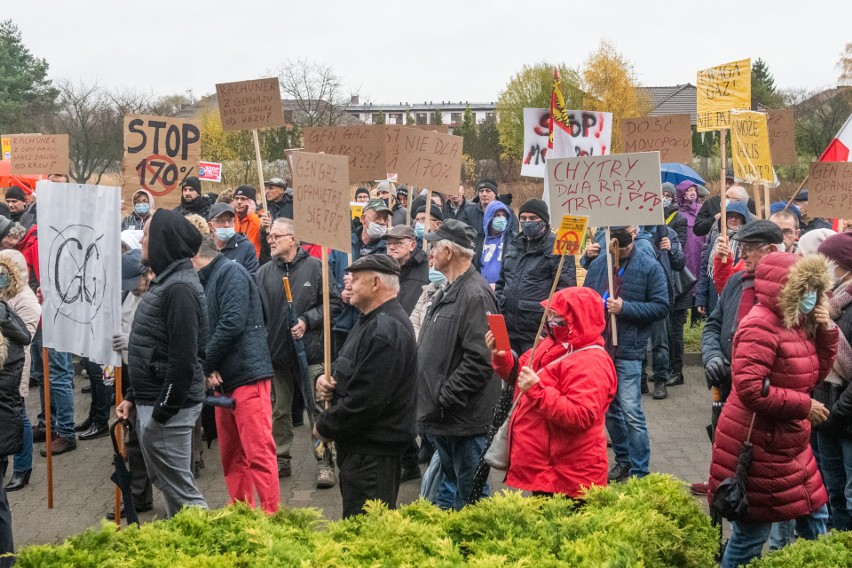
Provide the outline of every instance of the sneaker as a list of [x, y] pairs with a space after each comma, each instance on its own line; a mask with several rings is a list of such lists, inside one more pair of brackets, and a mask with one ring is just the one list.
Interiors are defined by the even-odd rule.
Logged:
[[[52, 440], [52, 455], [59, 455], [77, 449], [77, 443], [76, 439], [72, 438], [57, 437]], [[47, 452], [46, 448], [41, 450], [40, 454], [45, 457], [47, 456]]]
[[693, 495], [700, 496], [706, 496], [709, 491], [709, 482], [700, 482], [696, 483], [690, 484], [690, 490]]
[[316, 479], [316, 488], [321, 489], [326, 489], [334, 487], [336, 484], [336, 478], [334, 468], [327, 466], [320, 466]]
[[662, 400], [667, 398], [667, 389], [666, 382], [661, 381], [654, 384], [653, 394], [652, 396], [654, 400]]
[[682, 373], [678, 372], [676, 373], [672, 373], [669, 377], [666, 383], [667, 386], [675, 386], [684, 384], [684, 377]]
[[290, 460], [285, 461], [278, 461], [278, 470], [279, 478], [290, 477], [292, 474], [292, 469]]
[[625, 480], [629, 475], [630, 466], [623, 464], [617, 463], [609, 470], [608, 477], [608, 481], [612, 483], [620, 482]]
[[92, 427], [93, 423], [93, 419], [90, 417], [83, 422], [74, 426], [75, 432], [86, 432]]

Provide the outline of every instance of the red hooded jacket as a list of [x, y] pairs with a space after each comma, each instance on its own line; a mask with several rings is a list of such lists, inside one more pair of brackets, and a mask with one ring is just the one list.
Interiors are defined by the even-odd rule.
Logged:
[[[752, 415], [756, 414], [751, 440], [753, 447], [753, 460], [746, 476], [746, 487], [749, 504], [748, 522], [767, 523], [793, 519], [811, 513], [827, 502], [828, 498], [809, 443], [811, 425], [807, 418], [811, 407], [811, 391], [831, 370], [837, 352], [838, 332], [836, 326], [829, 330], [817, 328], [810, 317], [806, 319], [799, 314], [798, 303], [807, 290], [815, 290], [822, 296], [830, 286], [826, 261], [821, 257], [800, 258], [790, 253], [772, 253], [761, 259], [755, 274], [755, 291], [758, 302], [740, 323], [734, 338], [732, 357], [733, 388], [719, 419], [713, 446], [708, 497], [710, 503], [719, 484], [734, 473], [742, 445], [747, 437]], [[768, 376], [770, 385], [768, 395], [762, 396], [763, 382]]]
[[40, 273], [38, 247], [37, 232], [37, 225], [33, 225], [15, 247], [25, 258], [29, 272], [29, 281], [28, 283], [35, 293], [40, 284]]
[[[572, 497], [582, 497], [585, 488], [594, 485], [604, 486], [607, 482], [607, 453], [604, 429], [605, 413], [616, 393], [617, 381], [614, 365], [606, 350], [593, 348], [575, 352], [581, 348], [593, 345], [604, 346], [602, 335], [606, 323], [599, 295], [592, 289], [571, 287], [556, 292], [550, 307], [564, 318], [567, 326], [555, 328], [553, 339], [549, 336], [540, 342], [532, 366], [541, 380], [522, 395], [518, 388], [515, 396], [522, 396], [511, 417], [509, 440], [510, 448], [510, 464], [506, 481], [508, 485], [525, 490], [559, 493]], [[505, 357], [492, 359], [493, 368], [504, 379], [508, 377], [513, 365], [512, 355], [507, 353]], [[520, 357], [519, 366], [529, 365], [530, 351]], [[570, 350], [576, 351], [561, 359]]]

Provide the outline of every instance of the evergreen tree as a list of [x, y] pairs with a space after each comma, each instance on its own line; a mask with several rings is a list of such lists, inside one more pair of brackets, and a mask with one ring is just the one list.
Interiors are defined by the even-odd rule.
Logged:
[[784, 106], [782, 97], [776, 90], [773, 77], [765, 61], [759, 58], [752, 63], [751, 83], [752, 109], [765, 108], [781, 108]]
[[39, 131], [44, 117], [55, 110], [58, 91], [47, 77], [48, 65], [46, 59], [34, 57], [23, 43], [20, 29], [10, 20], [0, 21], [0, 130], [3, 134], [34, 132]]

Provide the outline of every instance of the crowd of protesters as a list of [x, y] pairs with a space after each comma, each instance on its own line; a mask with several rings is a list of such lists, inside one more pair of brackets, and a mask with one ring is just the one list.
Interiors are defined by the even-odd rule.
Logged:
[[[224, 196], [204, 195], [197, 177], [184, 180], [177, 209], [157, 209], [151, 191], [135, 191], [122, 223], [122, 327], [113, 335], [113, 349], [122, 354], [125, 392], [115, 416], [133, 424], [126, 443], [136, 511], [153, 508], [152, 485], [163, 495], [167, 518], [186, 506], [208, 506], [195, 481], [204, 465], [201, 440], [216, 435], [229, 497], [272, 513], [281, 505], [279, 478], [292, 475], [294, 462], [315, 461], [317, 489], [340, 488], [344, 518], [360, 513], [367, 500], [378, 499], [395, 508], [400, 483], [421, 479], [422, 494], [444, 509], [458, 509], [490, 493], [480, 478], [497, 410], [510, 403], [507, 485], [544, 495], [562, 494], [581, 500], [585, 488], [649, 474], [651, 449], [643, 406], [643, 392], [659, 401], [684, 380], [684, 328], [703, 319], [702, 353], [708, 387], [715, 397], [713, 457], [708, 480], [692, 484], [692, 491], [710, 499], [736, 468], [740, 446], [750, 436], [756, 455], [746, 480], [750, 509], [734, 526], [722, 565], [738, 566], [757, 556], [768, 539], [771, 547], [852, 525], [852, 389], [846, 388], [852, 376], [852, 233], [835, 233], [826, 220], [808, 217], [806, 189], [790, 203], [772, 204], [770, 219], [759, 219], [747, 192], [730, 178], [723, 196], [713, 196], [699, 183], [663, 184], [663, 225], [613, 226], [592, 235], [585, 250], [560, 266], [550, 211], [542, 199], [528, 199], [516, 209], [492, 179], [479, 180], [469, 201], [462, 186], [453, 196], [424, 191], [417, 195], [386, 182], [354, 192], [362, 213], [353, 219], [350, 251], [328, 251], [329, 277], [322, 275], [322, 247], [301, 239], [293, 219], [293, 192], [280, 177], [265, 182], [267, 210], [259, 210], [257, 189], [243, 185]], [[108, 436], [114, 371], [89, 360], [80, 361], [90, 381], [91, 409], [85, 422], [74, 424], [73, 355], [49, 349], [52, 439], [47, 441], [44, 408], [32, 422], [29, 413], [44, 405], [36, 197], [14, 186], [6, 190], [0, 228], [0, 456], [14, 456], [11, 478], [0, 491], [0, 550], [12, 551], [11, 519], [5, 492], [22, 490], [30, 483], [33, 445], [49, 442], [54, 456], [74, 451], [79, 443]], [[314, 443], [312, 456], [294, 453], [294, 430], [307, 417]], [[486, 315], [503, 314], [511, 350], [498, 348]], [[26, 398], [30, 387], [39, 388], [40, 402]], [[607, 433], [615, 458], [607, 460]]]

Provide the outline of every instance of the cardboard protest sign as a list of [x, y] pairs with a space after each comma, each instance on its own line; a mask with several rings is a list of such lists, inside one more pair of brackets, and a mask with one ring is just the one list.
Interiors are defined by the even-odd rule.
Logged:
[[701, 132], [730, 128], [730, 116], [729, 111], [736, 109], [751, 109], [751, 59], [736, 61], [699, 71], [697, 75], [697, 130]]
[[11, 175], [36, 174], [42, 174], [46, 175], [55, 173], [68, 174], [69, 168], [69, 136], [65, 134], [47, 135], [28, 134], [10, 136]]
[[553, 255], [573, 255], [577, 254], [585, 248], [586, 230], [589, 220], [589, 216], [578, 216], [564, 215], [557, 230], [553, 251]]
[[795, 141], [795, 111], [792, 109], [767, 110], [767, 116], [769, 135], [769, 142], [773, 165], [797, 165], [797, 159]]
[[297, 152], [292, 155], [293, 168], [292, 172], [294, 195], [294, 226], [297, 237], [300, 241], [321, 245], [347, 253], [351, 250], [350, 230], [351, 232], [349, 195], [348, 160], [345, 156], [304, 152]]
[[304, 151], [314, 153], [321, 153], [347, 156], [349, 161], [348, 179], [358, 182], [385, 178], [387, 173], [385, 151], [385, 137], [383, 125], [360, 125], [356, 126], [320, 127], [309, 127], [304, 129]]
[[448, 135], [449, 129], [448, 125], [407, 125], [403, 127], [402, 125], [389, 125], [385, 127], [385, 140], [387, 171], [387, 179], [397, 184], [398, 178], [399, 138], [400, 133], [402, 128], [413, 128], [423, 130], [431, 130]]
[[774, 175], [770, 150], [766, 114], [753, 111], [731, 111], [731, 132], [734, 178], [744, 182], [774, 184]]
[[401, 181], [405, 183], [447, 193], [457, 191], [460, 182], [463, 144], [463, 137], [429, 131], [407, 128], [403, 127], [399, 136], [398, 176]]
[[665, 116], [621, 119], [620, 124], [622, 132], [623, 148], [624, 153], [660, 151], [660, 162], [691, 164], [693, 160], [692, 145], [692, 132], [690, 115], [684, 114]]
[[589, 224], [596, 226], [637, 225], [658, 225], [664, 223], [663, 214], [659, 152], [649, 152], [603, 156], [583, 156], [574, 158], [548, 159], [547, 163], [549, 198], [551, 206], [551, 218], [560, 218], [565, 215], [580, 215], [589, 216]]
[[249, 130], [261, 128], [280, 127], [285, 125], [282, 111], [279, 81], [276, 77], [229, 83], [221, 83], [216, 85], [216, 91], [223, 131], [232, 131]]
[[222, 179], [222, 163], [203, 162], [199, 162], [199, 180], [219, 183]]
[[141, 188], [150, 191], [154, 196], [158, 208], [174, 208], [180, 203], [181, 195], [180, 186], [187, 177], [198, 176], [198, 166], [201, 156], [200, 127], [197, 121], [166, 117], [139, 115], [127, 115], [124, 119], [124, 155], [122, 167], [122, 193], [125, 198], [130, 198], [134, 192]]
[[811, 217], [840, 218], [852, 218], [852, 162], [811, 162], [809, 166], [809, 178], [808, 187], [809, 191], [808, 212]]

